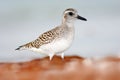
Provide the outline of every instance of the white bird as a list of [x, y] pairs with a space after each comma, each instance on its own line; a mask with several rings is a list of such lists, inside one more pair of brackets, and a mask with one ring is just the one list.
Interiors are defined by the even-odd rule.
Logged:
[[79, 16], [77, 11], [76, 10], [72, 8], [69, 8], [65, 10], [63, 14], [62, 21], [61, 25], [58, 26], [53, 29], [46, 32], [42, 34], [35, 40], [23, 45], [18, 47], [16, 50], [29, 50], [40, 53], [47, 54], [49, 56], [50, 60], [52, 59], [55, 54], [61, 53], [61, 58], [64, 58], [64, 53], [62, 53], [70, 47], [72, 42], [73, 42], [74, 36], [74, 21], [78, 19], [86, 21], [88, 20], [83, 17]]

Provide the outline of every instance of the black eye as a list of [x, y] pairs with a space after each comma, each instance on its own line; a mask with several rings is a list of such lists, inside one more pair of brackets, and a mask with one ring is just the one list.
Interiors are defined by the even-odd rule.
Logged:
[[75, 15], [71, 12], [69, 12], [69, 14], [70, 16]]

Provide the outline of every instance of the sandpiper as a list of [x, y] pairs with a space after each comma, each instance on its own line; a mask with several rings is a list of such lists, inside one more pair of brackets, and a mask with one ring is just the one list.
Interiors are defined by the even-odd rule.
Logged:
[[50, 60], [52, 59], [54, 55], [60, 53], [62, 59], [64, 59], [64, 54], [63, 52], [68, 49], [71, 45], [72, 42], [74, 38], [74, 21], [78, 19], [85, 21], [86, 21], [88, 20], [83, 17], [79, 16], [77, 10], [72, 8], [70, 8], [66, 9], [63, 13], [62, 21], [61, 25], [58, 26], [53, 29], [50, 30], [42, 34], [36, 39], [35, 40], [23, 45], [18, 47], [16, 50], [29, 50], [40, 53], [46, 54], [48, 55]]

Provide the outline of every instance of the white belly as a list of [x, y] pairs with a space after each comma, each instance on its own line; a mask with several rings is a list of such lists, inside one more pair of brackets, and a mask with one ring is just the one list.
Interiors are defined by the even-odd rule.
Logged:
[[70, 40], [61, 39], [61, 40], [51, 42], [53, 43], [46, 44], [40, 47], [40, 48], [42, 51], [43, 52], [47, 54], [49, 54], [51, 52], [52, 53], [56, 53], [54, 54], [59, 53], [60, 53], [64, 51], [69, 48], [72, 42], [72, 40]]
[[33, 48], [30, 50], [37, 52], [46, 54], [50, 54], [50, 53], [54, 54], [61, 53], [70, 47], [74, 37], [74, 29], [71, 29], [70, 33], [69, 33], [64, 36], [62, 36], [62, 37], [51, 42], [52, 43], [45, 44], [41, 46], [40, 47], [39, 49]]
[[48, 54], [53, 53], [54, 54], [61, 53], [70, 47], [73, 40], [73, 39], [68, 40], [64, 39], [60, 39], [62, 40], [54, 41], [51, 43], [46, 44], [41, 46], [39, 49], [35, 48], [33, 48], [30, 50], [37, 52], [45, 54]]

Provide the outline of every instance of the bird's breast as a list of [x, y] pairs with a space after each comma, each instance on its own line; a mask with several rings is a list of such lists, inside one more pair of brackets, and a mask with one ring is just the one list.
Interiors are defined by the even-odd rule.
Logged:
[[47, 44], [42, 45], [40, 48], [41, 50], [46, 51], [48, 51], [46, 53], [50, 52], [53, 53], [60, 53], [64, 51], [70, 47], [74, 37], [74, 30], [69, 31], [65, 30], [66, 31], [62, 33], [58, 36], [60, 37], [57, 37], [51, 42]]
[[74, 38], [74, 30], [70, 30], [72, 31], [68, 31], [63, 34], [64, 35], [60, 37], [51, 43], [52, 47], [52, 50], [57, 53], [63, 52], [64, 51], [70, 47]]

